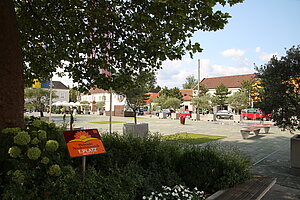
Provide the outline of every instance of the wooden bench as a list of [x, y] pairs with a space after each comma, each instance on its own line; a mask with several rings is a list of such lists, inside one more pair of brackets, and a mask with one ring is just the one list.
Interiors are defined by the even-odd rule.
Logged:
[[242, 123], [239, 125], [242, 125], [244, 127], [255, 127], [264, 128], [266, 134], [268, 134], [271, 126], [273, 124], [268, 124], [254, 123]]
[[256, 177], [258, 178], [253, 178], [249, 180], [244, 183], [240, 184], [226, 190], [219, 191], [206, 199], [209, 200], [260, 200], [272, 187], [276, 182], [276, 178], [270, 177]]
[[248, 139], [248, 138], [250, 134], [250, 132], [254, 132], [255, 136], [256, 136], [258, 135], [260, 131], [260, 127], [254, 126], [245, 126], [247, 127], [243, 127], [240, 131], [243, 138], [244, 139]]

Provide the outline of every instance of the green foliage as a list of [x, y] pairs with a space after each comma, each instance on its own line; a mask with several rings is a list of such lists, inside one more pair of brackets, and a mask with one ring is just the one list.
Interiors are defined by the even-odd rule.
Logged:
[[201, 109], [210, 110], [212, 107], [212, 99], [210, 95], [211, 94], [204, 94], [206, 95], [202, 95], [199, 97], [195, 97], [191, 100], [191, 104], [196, 107], [197, 110], [203, 110]]
[[195, 85], [196, 87], [198, 82], [197, 79], [196, 80], [192, 74], [190, 77], [189, 75], [186, 79], [186, 82], [182, 85], [183, 89], [194, 89]]
[[215, 97], [216, 104], [221, 106], [221, 109], [223, 109], [223, 107], [228, 103], [227, 101], [229, 93], [230, 95], [231, 93], [226, 86], [222, 83], [216, 88], [216, 92], [214, 94], [216, 98]]
[[161, 95], [163, 96], [176, 98], [180, 100], [182, 100], [183, 95], [182, 94], [179, 89], [179, 88], [176, 87], [168, 89], [167, 87], [164, 87], [160, 93], [160, 97]]
[[218, 146], [210, 146], [203, 148], [199, 148], [192, 146], [190, 148], [186, 148], [178, 164], [179, 173], [185, 182], [189, 187], [197, 187], [206, 192], [211, 192], [230, 187], [234, 186], [234, 184], [245, 181], [250, 177], [249, 170], [249, 161], [241, 156], [237, 150], [233, 148], [221, 146], [217, 145]]
[[55, 140], [49, 140], [46, 142], [45, 149], [50, 152], [54, 152], [58, 149], [59, 145], [57, 141]]
[[32, 147], [28, 149], [27, 154], [28, 158], [32, 160], [36, 160], [40, 157], [41, 153], [41, 150], [37, 147]]
[[300, 94], [299, 90], [300, 80], [300, 46], [295, 46], [286, 51], [286, 55], [281, 57], [282, 58], [273, 57], [268, 63], [263, 66], [258, 67], [255, 69], [259, 72], [256, 74], [260, 81], [261, 91], [259, 97], [261, 101], [257, 102], [257, 106], [263, 110], [266, 114], [272, 114], [272, 118], [276, 123], [280, 127], [288, 129], [292, 131], [296, 130], [300, 130], [300, 126], [299, 122], [300, 116]]
[[49, 167], [48, 174], [51, 176], [60, 176], [61, 174], [61, 169], [59, 165], [55, 164], [56, 165], [52, 165]]
[[30, 135], [26, 132], [24, 131], [20, 131], [22, 132], [18, 132], [16, 136], [14, 136], [14, 143], [18, 145], [27, 145], [30, 141], [31, 139]]
[[175, 141], [181, 143], [196, 144], [200, 144], [213, 141], [216, 140], [226, 138], [223, 136], [217, 136], [209, 135], [197, 134], [182, 132], [183, 133], [178, 133], [169, 135], [161, 136], [161, 139], [164, 140], [171, 141]]
[[[105, 89], [111, 88], [115, 89], [119, 87], [123, 81], [127, 79], [127, 74], [137, 74], [141, 68], [150, 71], [159, 70], [162, 61], [167, 60], [181, 59], [187, 51], [191, 55], [202, 51], [199, 43], [192, 43], [191, 38], [197, 30], [212, 31], [223, 29], [229, 18], [229, 14], [220, 10], [215, 6], [219, 4], [223, 6], [243, 2], [243, 0], [225, 0], [220, 2], [215, 0], [199, 1], [129, 1], [116, 0], [112, 2], [108, 1], [102, 1], [92, 2], [84, 0], [63, 2], [52, 2], [40, 0], [32, 2], [15, 1], [17, 21], [20, 32], [21, 45], [26, 65], [24, 65], [25, 76], [30, 83], [34, 78], [48, 80], [52, 72], [65, 61], [70, 64], [64, 66], [65, 72], [70, 72], [70, 77], [79, 84], [80, 89], [88, 89], [92, 86]], [[99, 74], [99, 66], [111, 72], [112, 76], [108, 77], [103, 74]]]
[[128, 78], [123, 82], [122, 86], [117, 89], [116, 92], [122, 95], [126, 96], [126, 100], [127, 104], [132, 110], [134, 113], [134, 119], [135, 125], [137, 122], [136, 113], [137, 109], [144, 105], [145, 105], [145, 101], [149, 96], [144, 94], [148, 92], [147, 89], [152, 84], [155, 79], [155, 74], [152, 72], [140, 70], [139, 74], [133, 75], [128, 74]]
[[[20, 196], [24, 199], [32, 199], [42, 197], [48, 186], [46, 185], [47, 181], [55, 181], [49, 175], [64, 177], [58, 169], [69, 165], [70, 161], [62, 134], [62, 130], [51, 123], [47, 123], [34, 118], [26, 119], [26, 126], [24, 130], [17, 128], [11, 129], [13, 128], [5, 129], [0, 132], [0, 162], [4, 164], [0, 164], [0, 176], [3, 186], [0, 186], [0, 191], [2, 199], [19, 199]], [[45, 141], [48, 137], [49, 141]]]
[[69, 101], [72, 102], [77, 102], [78, 100], [78, 96], [79, 92], [77, 88], [73, 87], [71, 89], [70, 87], [69, 94]]
[[[117, 134], [102, 134], [102, 140], [107, 153], [87, 158], [87, 168], [84, 181], [79, 167], [82, 159], [69, 159], [60, 129], [50, 124], [30, 119], [27, 123], [26, 129], [31, 138], [35, 139], [42, 130], [47, 133], [47, 140], [40, 140], [40, 143], [33, 145], [31, 141], [26, 145], [16, 145], [13, 141], [14, 136], [21, 132], [21, 129], [5, 129], [0, 133], [1, 151], [1, 162], [6, 165], [0, 165], [2, 182], [0, 189], [2, 199], [38, 199], [42, 198], [52, 200], [58, 199], [115, 200], [138, 200], [154, 191], [160, 191], [162, 185], [167, 185], [171, 187], [176, 185], [196, 186], [207, 192], [213, 192], [222, 188], [229, 187], [248, 178], [248, 162], [235, 151], [220, 146], [208, 148], [196, 147], [188, 145], [182, 145], [172, 142], [161, 141], [159, 137], [153, 136], [144, 139], [127, 136], [121, 136]], [[48, 142], [57, 147], [55, 140], [59, 145], [55, 152], [45, 150]], [[15, 147], [21, 149], [20, 156], [11, 157], [13, 148], [19, 154]], [[27, 159], [27, 151], [32, 151], [30, 157], [35, 159]], [[37, 148], [41, 151], [39, 157]]]
[[232, 108], [237, 111], [242, 109], [247, 108], [250, 106], [249, 96], [248, 96], [247, 92], [241, 91], [237, 91], [239, 92], [236, 92], [232, 95], [228, 97], [228, 102], [231, 107]]
[[[42, 111], [45, 106], [45, 104], [47, 104], [49, 103], [50, 95], [50, 90], [42, 88], [26, 88], [24, 92], [24, 96], [26, 100], [27, 98], [27, 107], [31, 108], [33, 107], [38, 110], [41, 111]], [[52, 91], [52, 98], [57, 98], [58, 96], [54, 93], [56, 92]]]
[[180, 108], [181, 100], [178, 99], [173, 97], [170, 97], [166, 99], [164, 103], [163, 108], [175, 110], [179, 108]]
[[[199, 94], [196, 96], [200, 97], [206, 95], [208, 91], [208, 89], [207, 89], [205, 84], [201, 83], [199, 85]], [[198, 85], [197, 88], [195, 86], [195, 90], [198, 90]]]
[[11, 157], [16, 158], [20, 157], [21, 153], [21, 149], [17, 146], [14, 146], [8, 149], [10, 150], [8, 152]]

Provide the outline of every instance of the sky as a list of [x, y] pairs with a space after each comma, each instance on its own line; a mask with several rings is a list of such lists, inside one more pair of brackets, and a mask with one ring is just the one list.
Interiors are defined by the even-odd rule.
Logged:
[[[266, 64], [273, 55], [280, 57], [285, 55], [286, 49], [290, 48], [294, 45], [300, 45], [300, 0], [244, 0], [242, 4], [237, 4], [231, 7], [225, 7], [220, 9], [229, 13], [232, 17], [222, 30], [214, 32], [207, 32], [199, 31], [194, 34], [192, 41], [200, 43], [202, 49], [204, 50], [200, 53], [194, 54], [193, 59], [188, 55], [184, 56], [182, 60], [168, 61], [163, 62], [162, 69], [157, 72], [157, 84], [162, 87], [166, 86], [170, 88], [176, 87], [181, 88], [186, 81], [186, 77], [193, 75], [197, 80], [198, 76], [198, 59], [200, 59], [200, 81], [204, 78], [255, 73], [254, 67]], [[72, 81], [66, 77], [60, 78], [55, 75], [53, 79], [61, 81], [68, 86], [72, 86]]]
[[157, 82], [159, 86], [171, 88], [175, 87], [182, 88], [182, 84], [186, 83], [186, 77], [193, 75], [197, 80], [198, 76], [198, 59], [200, 59], [200, 81], [204, 78], [255, 73], [254, 65], [259, 66], [266, 64], [273, 55], [280, 57], [286, 55], [286, 49], [290, 48], [294, 45], [300, 45], [300, 0], [245, 0], [243, 3], [224, 8], [232, 17], [224, 29], [216, 32], [204, 32], [200, 31], [195, 33], [192, 41], [200, 43], [203, 52], [194, 55], [193, 59], [186, 55], [182, 60], [170, 61], [165, 61], [162, 68], [157, 75]]

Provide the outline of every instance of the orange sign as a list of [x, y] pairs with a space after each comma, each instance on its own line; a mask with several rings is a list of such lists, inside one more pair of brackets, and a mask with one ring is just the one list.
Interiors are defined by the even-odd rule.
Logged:
[[65, 131], [64, 132], [64, 136], [68, 149], [69, 153], [71, 157], [78, 157], [97, 154], [106, 153], [101, 139], [99, 133], [97, 129], [88, 129], [86, 130]]

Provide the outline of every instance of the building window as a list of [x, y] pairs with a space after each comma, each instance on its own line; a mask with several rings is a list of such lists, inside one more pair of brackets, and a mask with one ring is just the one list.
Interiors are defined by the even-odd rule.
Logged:
[[102, 96], [102, 101], [106, 102], [104, 101], [106, 101], [106, 96]]

